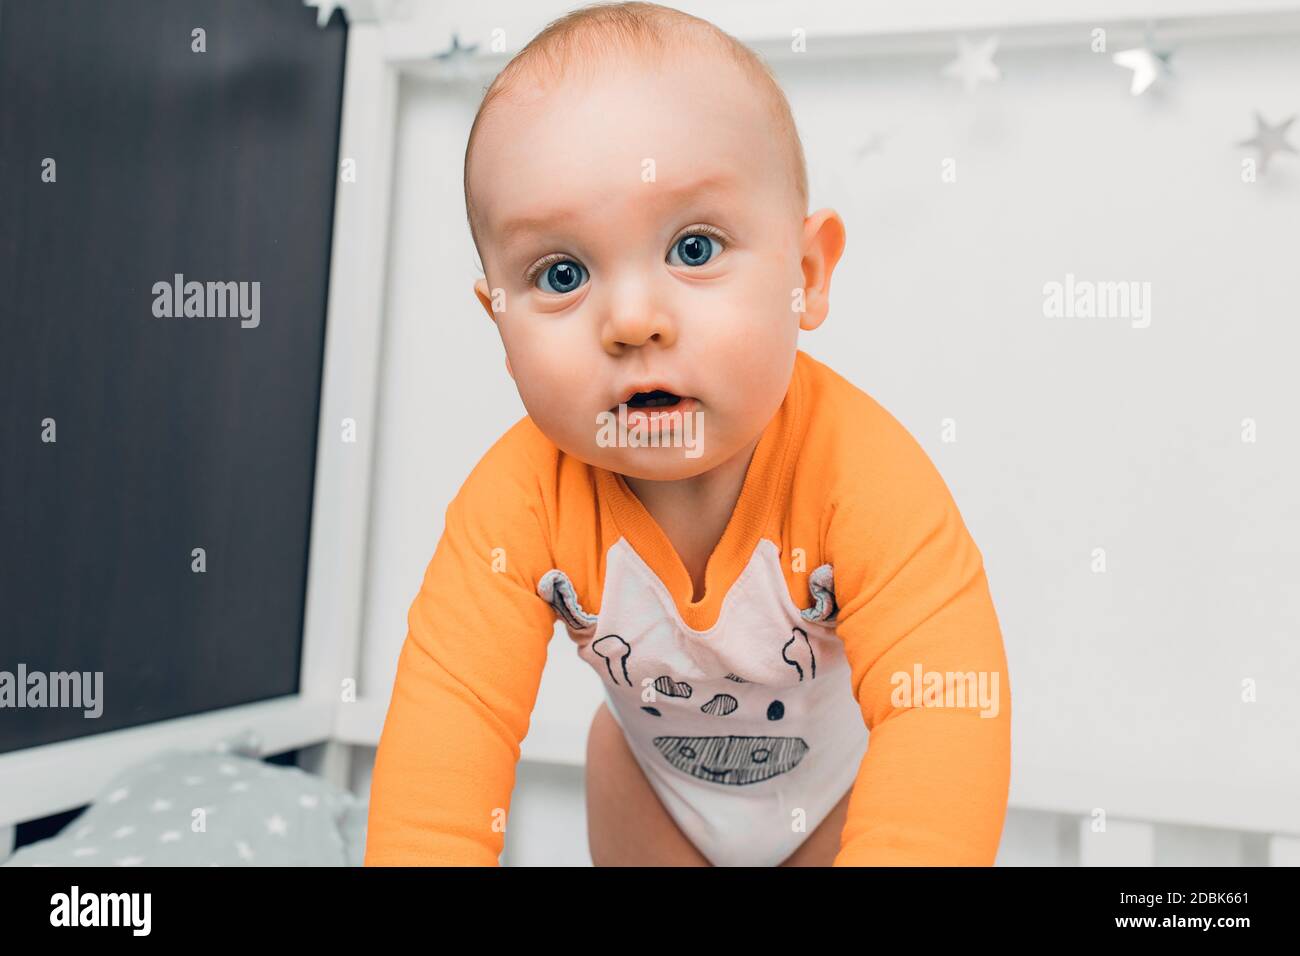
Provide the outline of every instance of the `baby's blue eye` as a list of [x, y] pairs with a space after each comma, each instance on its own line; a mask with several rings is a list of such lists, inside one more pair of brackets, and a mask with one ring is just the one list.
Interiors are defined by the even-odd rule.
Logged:
[[577, 263], [571, 260], [560, 260], [540, 271], [535, 283], [541, 290], [560, 294], [564, 294], [572, 291], [582, 284], [585, 269]]
[[[682, 237], [674, 246], [669, 258], [671, 264], [679, 264], [691, 266], [701, 266], [710, 260], [714, 254], [714, 248], [719, 242], [713, 237], [699, 233], [693, 233]], [[671, 257], [675, 254], [679, 257], [680, 262], [673, 262]]]

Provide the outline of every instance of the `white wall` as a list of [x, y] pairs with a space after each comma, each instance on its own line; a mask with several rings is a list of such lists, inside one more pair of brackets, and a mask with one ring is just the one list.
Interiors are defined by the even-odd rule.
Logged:
[[[796, 58], [778, 64], [808, 152], [813, 208], [833, 206], [847, 222], [848, 246], [833, 283], [831, 319], [800, 345], [876, 397], [916, 435], [944, 474], [984, 555], [1007, 644], [1015, 712], [1013, 804], [1059, 785], [1076, 809], [1145, 800], [1158, 811], [1166, 794], [1188, 795], [1188, 825], [1208, 805], [1244, 829], [1262, 813], [1300, 833], [1300, 591], [1300, 539], [1296, 265], [1300, 216], [1300, 156], [1279, 156], [1262, 182], [1242, 184], [1237, 141], [1253, 134], [1252, 109], [1275, 122], [1300, 110], [1300, 41], [1293, 35], [1188, 43], [1175, 55], [1176, 80], [1162, 92], [1130, 98], [1127, 73], [1086, 48], [1008, 50], [997, 57], [1006, 78], [969, 96], [938, 74], [946, 57], [910, 55], [834, 64]], [[440, 533], [443, 508], [480, 455], [522, 413], [494, 328], [470, 292], [477, 269], [464, 215], [460, 165], [480, 86], [403, 80], [365, 623], [363, 694], [388, 695], [409, 606]], [[585, 862], [581, 769], [524, 764], [508, 837], [507, 863]], [[525, 756], [576, 752], [601, 690], [561, 633], [554, 643]], [[1045, 319], [1042, 285], [1065, 278], [1151, 282], [1151, 326], [1136, 329], [1125, 319]], [[1075, 821], [1018, 807], [1011, 816], [999, 863], [1079, 863]], [[1262, 838], [1173, 825], [1156, 830], [1156, 862], [1263, 863]], [[1244, 417], [1258, 421], [1258, 442], [1240, 441]], [[957, 182], [940, 182], [941, 161], [956, 159]], [[1241, 702], [1242, 680], [1257, 681], [1257, 703]], [[1092, 549], [1105, 548], [1107, 572], [1091, 571]], [[943, 419], [955, 419], [957, 442], [941, 441]], [[878, 133], [882, 145], [859, 158], [856, 149]]]

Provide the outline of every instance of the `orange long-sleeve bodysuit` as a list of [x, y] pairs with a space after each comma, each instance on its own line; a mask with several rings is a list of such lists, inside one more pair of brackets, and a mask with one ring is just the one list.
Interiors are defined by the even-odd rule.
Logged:
[[564, 455], [525, 416], [487, 451], [447, 509], [444, 531], [414, 601], [372, 778], [366, 865], [497, 865], [519, 758], [557, 616], [596, 674], [639, 762], [669, 811], [714, 863], [774, 863], [797, 846], [851, 785], [852, 794], [836, 865], [985, 865], [993, 863], [1005, 817], [1010, 765], [1010, 692], [1003, 644], [981, 557], [942, 478], [909, 432], [867, 394], [800, 350], [785, 400], [758, 442], [733, 515], [707, 565], [705, 596], [692, 604], [693, 582], [665, 535], [619, 476]]

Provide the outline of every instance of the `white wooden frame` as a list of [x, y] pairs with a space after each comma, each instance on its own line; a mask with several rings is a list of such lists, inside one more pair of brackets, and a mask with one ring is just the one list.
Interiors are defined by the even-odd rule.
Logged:
[[[0, 860], [10, 851], [15, 823], [86, 804], [120, 768], [171, 747], [203, 747], [243, 730], [259, 734], [266, 754], [309, 747], [307, 765], [340, 785], [348, 786], [353, 747], [377, 745], [388, 697], [344, 701], [344, 682], [359, 678], [377, 387], [381, 349], [394, 149], [402, 74], [447, 81], [490, 80], [526, 38], [575, 4], [544, 2], [482, 4], [420, 3], [409, 0], [351, 0], [339, 160], [355, 160], [356, 181], [337, 181], [322, 392], [299, 695], [0, 755]], [[1039, 0], [1005, 0], [994, 17], [967, 0], [936, 0], [928, 4], [852, 4], [812, 0], [800, 6], [801, 23], [793, 23], [785, 0], [694, 0], [673, 5], [706, 17], [775, 61], [790, 56], [791, 29], [807, 28], [810, 48], [827, 57], [952, 52], [957, 34], [999, 33], [1003, 48], [1077, 44], [1098, 26], [1135, 40], [1152, 24], [1160, 41], [1300, 31], [1300, 1], [1256, 0], [1247, 6], [1222, 0], [1074, 0], [1046, 6]], [[1151, 864], [1154, 823], [1187, 824], [1269, 834], [1272, 865], [1300, 865], [1300, 791], [1244, 794], [1227, 781], [1212, 793], [1166, 781], [1090, 777], [1072, 769], [1014, 766], [1010, 806], [1077, 817], [1081, 863]], [[525, 744], [525, 759], [581, 766], [584, 743], [549, 733], [538, 723]], [[453, 32], [483, 52], [444, 63], [432, 57], [449, 46]], [[1088, 820], [1101, 807], [1110, 821], [1104, 847], [1091, 837]], [[355, 421], [355, 442], [342, 441], [343, 419]], [[494, 29], [506, 38], [507, 50], [489, 51]]]

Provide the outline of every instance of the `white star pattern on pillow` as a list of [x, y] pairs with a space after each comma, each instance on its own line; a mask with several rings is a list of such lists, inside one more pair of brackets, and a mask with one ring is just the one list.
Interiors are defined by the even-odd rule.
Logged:
[[[366, 805], [347, 792], [298, 768], [269, 764], [247, 755], [173, 751], [149, 763], [125, 770], [112, 779], [80, 818], [56, 837], [19, 848], [4, 865], [51, 866], [98, 866], [361, 865]], [[174, 799], [177, 785], [189, 788], [186, 799]], [[203, 830], [194, 830], [196, 813], [203, 811]]]

